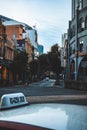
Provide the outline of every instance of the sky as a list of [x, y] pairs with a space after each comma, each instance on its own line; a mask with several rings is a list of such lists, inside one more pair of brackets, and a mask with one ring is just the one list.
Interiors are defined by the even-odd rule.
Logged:
[[49, 51], [51, 46], [57, 43], [60, 47], [62, 45], [61, 40], [62, 34], [66, 33], [68, 28], [69, 21], [71, 18], [71, 0], [1, 0], [0, 3], [0, 15], [2, 15], [16, 20], [20, 22], [23, 22], [31, 26], [31, 27], [36, 26], [37, 34], [38, 32], [38, 43], [43, 45], [44, 47], [44, 52], [48, 52]]

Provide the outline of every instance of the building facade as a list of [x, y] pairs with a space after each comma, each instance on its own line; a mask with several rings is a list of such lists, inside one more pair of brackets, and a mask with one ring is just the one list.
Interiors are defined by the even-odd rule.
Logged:
[[69, 21], [68, 38], [68, 58], [69, 56], [68, 63], [68, 69], [69, 71], [67, 79], [68, 77], [68, 79], [83, 80], [87, 80], [87, 0], [72, 0], [72, 17], [71, 21]]
[[[1, 61], [5, 67], [3, 67], [3, 72], [1, 73], [0, 74], [1, 79], [8, 79], [8, 81], [13, 82], [12, 80], [12, 76], [14, 80], [14, 73], [13, 76], [10, 70], [10, 63], [14, 60], [14, 55], [15, 55], [21, 51], [25, 51], [28, 55], [28, 63], [33, 59], [37, 58], [38, 54], [38, 47], [37, 49], [38, 43], [38, 36], [37, 31], [35, 27], [33, 28], [28, 25], [24, 23], [20, 22], [17, 21], [4, 16], [0, 15], [1, 20], [0, 25], [0, 73], [2, 69], [2, 66]], [[17, 82], [19, 78], [18, 73], [16, 77], [15, 75], [15, 79], [17, 76]], [[8, 62], [9, 64], [7, 64]]]
[[[38, 51], [38, 47], [37, 49], [38, 43], [38, 36], [37, 31], [35, 27], [33, 28], [30, 26], [26, 24], [12, 19], [4, 16], [0, 15], [0, 19], [1, 17], [3, 24], [8, 28], [6, 29], [11, 31], [9, 32], [8, 33], [8, 38], [9, 36], [11, 40], [13, 40], [16, 47], [17, 48], [20, 50], [23, 50], [24, 49], [24, 45], [26, 43], [23, 43], [24, 39], [28, 38], [29, 39], [32, 46], [32, 57], [35, 58], [37, 57]], [[21, 43], [22, 43], [24, 44], [20, 44]]]
[[23, 35], [24, 38], [28, 38], [29, 39], [32, 46], [32, 57], [33, 59], [37, 59], [38, 53], [38, 36], [36, 28], [32, 28], [25, 24], [24, 27], [25, 33]]
[[42, 55], [44, 50], [44, 49], [43, 45], [38, 44], [38, 51], [39, 55]]
[[8, 84], [6, 83], [10, 80], [12, 80], [12, 74], [10, 77], [10, 63], [12, 63], [14, 55], [14, 45], [13, 41], [10, 41], [7, 37], [6, 31], [6, 27], [2, 24], [2, 20], [0, 20], [0, 69], [1, 67], [0, 72], [0, 82], [1, 86], [3, 83], [3, 85]]
[[[32, 46], [29, 38], [27, 38], [23, 37], [23, 35], [25, 32], [24, 28], [25, 24], [22, 23], [8, 18], [1, 15], [0, 16], [1, 20], [3, 25], [0, 26], [1, 32], [1, 36], [0, 34], [1, 37], [3, 33], [4, 35], [6, 32], [6, 42], [2, 43], [4, 40], [2, 39], [0, 50], [1, 55], [0, 56], [2, 60], [3, 65], [4, 64], [3, 66], [5, 66], [1, 74], [1, 79], [5, 79], [8, 80], [9, 83], [13, 83], [14, 81], [14, 74], [12, 69], [11, 71], [10, 64], [14, 59], [14, 55], [15, 55], [21, 51], [26, 51], [26, 52], [28, 55], [28, 64], [32, 59]], [[16, 81], [17, 80], [20, 79], [17, 77], [19, 77], [17, 73], [15, 76]], [[2, 66], [0, 65], [1, 70], [2, 70]], [[5, 32], [3, 32], [1, 31], [5, 30]], [[9, 65], [7, 64], [9, 61]], [[6, 68], [6, 64], [8, 65]], [[28, 25], [26, 26], [29, 27]], [[31, 28], [27, 28], [29, 29]], [[3, 56], [4, 54], [4, 58]], [[4, 28], [6, 29], [3, 29]], [[2, 59], [3, 58], [5, 59]]]
[[67, 38], [68, 34], [67, 33], [63, 33], [65, 34], [62, 34], [62, 42], [61, 55], [61, 66], [64, 68], [66, 68], [67, 64], [66, 61], [67, 63], [66, 57], [67, 59]]
[[28, 63], [32, 61], [32, 46], [29, 38], [25, 38], [25, 48], [26, 52], [28, 55]]
[[[32, 59], [32, 46], [29, 38], [25, 37], [24, 39], [23, 34], [24, 33], [25, 33], [23, 26], [24, 27], [20, 22], [11, 21], [8, 21], [4, 22], [4, 24], [6, 28], [7, 39], [11, 42], [15, 43], [14, 44], [14, 53], [16, 57], [16, 54], [21, 52], [22, 51], [26, 52], [28, 55], [28, 64]], [[12, 78], [14, 78], [17, 83], [18, 81], [19, 80], [21, 76], [17, 73], [12, 75], [15, 76]]]

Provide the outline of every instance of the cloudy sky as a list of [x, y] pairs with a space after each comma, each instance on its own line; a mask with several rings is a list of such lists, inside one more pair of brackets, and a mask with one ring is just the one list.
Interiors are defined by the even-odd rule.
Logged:
[[0, 14], [6, 16], [10, 18], [12, 18], [18, 21], [23, 22], [31, 26], [37, 25], [36, 26], [36, 27], [38, 34], [38, 40], [39, 44], [45, 45], [44, 46], [44, 52], [48, 52], [53, 44], [58, 43], [61, 47], [61, 35], [66, 32], [67, 32], [68, 24], [68, 22], [71, 18], [71, 0], [3, 0], [1, 1], [0, 2]]

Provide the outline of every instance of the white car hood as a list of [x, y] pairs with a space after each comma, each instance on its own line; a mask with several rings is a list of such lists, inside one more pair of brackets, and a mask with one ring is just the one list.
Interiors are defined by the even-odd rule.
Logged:
[[0, 113], [0, 120], [2, 120], [18, 122], [30, 124], [40, 126], [57, 130], [87, 130], [87, 106], [73, 105], [60, 104], [54, 103], [47, 103], [43, 104], [32, 104], [27, 106], [14, 109], [6, 110], [1, 110]]

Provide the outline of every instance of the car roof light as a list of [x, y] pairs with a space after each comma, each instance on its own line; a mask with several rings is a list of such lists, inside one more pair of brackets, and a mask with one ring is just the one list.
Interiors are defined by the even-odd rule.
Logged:
[[26, 98], [23, 93], [13, 93], [11, 94], [6, 94], [1, 97], [1, 102], [0, 109], [5, 109], [9, 108], [16, 107], [28, 104], [28, 101], [27, 103]]

